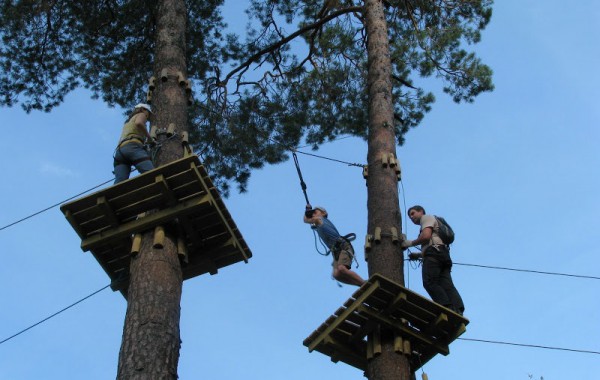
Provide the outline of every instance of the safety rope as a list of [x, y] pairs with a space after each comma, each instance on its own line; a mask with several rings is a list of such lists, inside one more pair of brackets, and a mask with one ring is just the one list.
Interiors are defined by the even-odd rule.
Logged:
[[[298, 159], [296, 150], [292, 150], [292, 154], [299, 179], [301, 188], [306, 201], [307, 207], [310, 203], [307, 193], [307, 186], [303, 178]], [[315, 243], [315, 248], [318, 253], [323, 256], [327, 256], [332, 252], [326, 245], [319, 236], [318, 238], [322, 245], [325, 249], [325, 253], [321, 252], [317, 244], [317, 234], [313, 227], [313, 232]], [[354, 233], [351, 233], [341, 237], [343, 239], [351, 245], [351, 241], [355, 240], [356, 236]], [[360, 266], [356, 258], [356, 254], [352, 254], [352, 258], [355, 263], [357, 268]]]
[[294, 161], [295, 166], [299, 177], [301, 188], [303, 192], [306, 202], [307, 205], [310, 205], [310, 202], [308, 198], [307, 191], [307, 187], [305, 182], [304, 182], [298, 159], [295, 149], [294, 151], [293, 149], [292, 153]]
[[163, 141], [161, 142], [156, 141], [155, 144], [146, 144], [146, 146], [149, 152], [153, 165], [156, 167], [156, 159], [159, 152], [163, 144], [170, 140], [175, 138], [179, 136], [176, 132]]

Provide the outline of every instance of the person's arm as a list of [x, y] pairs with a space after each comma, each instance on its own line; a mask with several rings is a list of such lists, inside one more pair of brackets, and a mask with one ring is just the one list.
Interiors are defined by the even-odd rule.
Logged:
[[307, 216], [307, 211], [308, 211], [312, 210], [312, 206], [308, 205], [307, 204], [306, 209], [303, 218], [304, 223], [310, 224], [314, 225], [319, 226], [323, 223], [321, 218], [319, 217], [314, 216], [314, 214], [309, 214], [312, 216]]
[[423, 244], [428, 243], [432, 236], [433, 231], [433, 227], [425, 227], [420, 233], [416, 240], [405, 240], [402, 244], [402, 248], [406, 248]]
[[317, 217], [315, 216], [307, 217], [305, 214], [303, 218], [304, 222], [304, 223], [311, 224], [318, 226], [320, 226], [323, 222], [321, 218], [322, 217]]
[[148, 142], [151, 141], [151, 137], [146, 127], [147, 117], [145, 112], [142, 112], [135, 115], [135, 119], [134, 122], [138, 130], [138, 131], [142, 132], [142, 131]]
[[413, 240], [411, 246], [421, 245], [424, 244], [428, 243], [432, 236], [433, 231], [433, 227], [425, 227], [420, 233], [417, 239]]

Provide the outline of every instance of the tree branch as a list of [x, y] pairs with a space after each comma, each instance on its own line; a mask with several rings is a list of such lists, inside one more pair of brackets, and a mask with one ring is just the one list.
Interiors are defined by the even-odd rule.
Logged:
[[363, 12], [363, 6], [355, 6], [342, 9], [331, 14], [311, 24], [304, 27], [275, 43], [261, 50], [253, 55], [244, 62], [231, 71], [227, 75], [223, 81], [218, 81], [220, 85], [224, 85], [237, 73], [245, 68], [249, 67], [252, 63], [256, 61], [265, 54], [269, 53], [286, 44], [301, 35], [311, 30], [318, 28], [324, 24], [342, 15], [355, 12]]

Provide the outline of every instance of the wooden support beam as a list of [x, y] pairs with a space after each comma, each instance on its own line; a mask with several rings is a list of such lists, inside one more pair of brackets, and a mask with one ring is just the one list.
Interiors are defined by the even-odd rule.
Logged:
[[404, 340], [403, 344], [403, 348], [404, 354], [408, 356], [412, 354], [411, 345], [411, 344], [410, 340]]
[[[332, 331], [336, 329], [349, 315], [355, 311], [355, 308], [348, 308], [341, 313], [341, 314], [337, 316], [336, 320], [331, 324], [322, 332], [318, 336], [312, 343], [308, 346], [309, 352], [312, 352], [319, 344], [326, 337], [330, 335]], [[376, 281], [373, 285], [367, 288], [355, 301], [356, 308], [363, 304], [361, 303], [373, 294], [377, 290], [378, 282]]]
[[110, 224], [111, 227], [116, 227], [119, 225], [119, 221], [107, 200], [105, 196], [102, 196], [97, 198], [97, 204], [101, 209], [108, 220]]
[[82, 240], [81, 248], [85, 251], [91, 250], [100, 245], [104, 244], [109, 241], [117, 239], [152, 228], [159, 224], [168, 222], [176, 218], [180, 215], [187, 215], [207, 206], [212, 205], [213, 198], [207, 194], [203, 196], [193, 198], [180, 203], [168, 209], [160, 210], [141, 219], [129, 222], [116, 228], [105, 231]]
[[189, 261], [188, 255], [188, 251], [186, 245], [185, 238], [180, 234], [177, 239], [177, 253], [183, 263], [187, 264]]
[[401, 336], [397, 335], [395, 335], [394, 340], [394, 350], [395, 352], [400, 354], [404, 353], [404, 350], [403, 339]]
[[77, 223], [71, 211], [67, 209], [64, 213], [64, 214], [67, 220], [71, 226], [79, 236], [83, 240], [86, 236], [86, 234], [82, 232], [81, 227], [80, 229], [79, 223]]
[[455, 340], [456, 339], [464, 333], [466, 332], [466, 325], [463, 323], [461, 323], [458, 329], [457, 329], [455, 334], [454, 337], [451, 337], [451, 340]]
[[356, 342], [361, 340], [368, 334], [376, 327], [376, 323], [373, 323], [375, 322], [369, 320], [364, 324], [354, 333], [350, 339], [351, 342]]
[[163, 226], [160, 225], [155, 227], [154, 232], [153, 244], [153, 248], [158, 249], [162, 249], [164, 246], [165, 235], [165, 231]]
[[[226, 228], [231, 238], [235, 240], [235, 247], [244, 247], [238, 240], [237, 236], [231, 228], [228, 218], [225, 217], [221, 209], [217, 203], [215, 208], [216, 212], [220, 215], [220, 219], [224, 221], [224, 225]], [[207, 195], [210, 195], [210, 188], [205, 181], [203, 177], [199, 171], [197, 166], [192, 161], [191, 165], [191, 169], [196, 173], [202, 184], [203, 188], [207, 190]], [[243, 261], [247, 262], [248, 258], [245, 251], [244, 253], [242, 249], [245, 260]]]
[[359, 369], [366, 370], [367, 359], [363, 352], [358, 350], [352, 350], [346, 345], [332, 337], [327, 337], [327, 339], [323, 342], [326, 349], [331, 354], [328, 354], [333, 362], [342, 361]]
[[373, 330], [369, 340], [368, 339], [368, 343], [372, 345], [373, 353], [374, 356], [377, 356], [381, 354], [382, 350], [381, 336], [381, 332], [379, 328], [377, 328]]
[[373, 310], [361, 304], [358, 309], [362, 313], [368, 315], [370, 319], [376, 320], [390, 328], [398, 332], [402, 335], [420, 342], [425, 345], [430, 346], [436, 351], [444, 355], [449, 355], [449, 349], [447, 345], [439, 343], [431, 339], [427, 336], [399, 322]]
[[155, 183], [159, 185], [161, 193], [165, 198], [167, 201], [167, 205], [171, 206], [175, 205], [178, 201], [177, 198], [173, 192], [170, 188], [163, 174], [161, 173], [155, 177]]
[[192, 228], [191, 222], [188, 215], [183, 216], [178, 216], [178, 226], [180, 230], [180, 234], [187, 237], [187, 242], [194, 246], [200, 246], [202, 243], [200, 234]]
[[386, 314], [388, 314], [392, 312], [392, 310], [399, 308], [403, 308], [407, 301], [407, 294], [403, 292], [402, 292], [397, 295], [396, 296], [386, 309]]
[[432, 320], [427, 329], [428, 330], [430, 334], [435, 334], [433, 333], [438, 332], [441, 330], [446, 330], [448, 327], [448, 315], [445, 313], [441, 313], [433, 320]]
[[134, 255], [138, 254], [140, 250], [141, 246], [142, 236], [140, 233], [136, 233], [138, 234], [135, 234], [132, 242], [131, 254]]

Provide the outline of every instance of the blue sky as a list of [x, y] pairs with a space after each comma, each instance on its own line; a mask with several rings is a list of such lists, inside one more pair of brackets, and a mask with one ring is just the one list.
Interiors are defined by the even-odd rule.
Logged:
[[[592, 1], [578, 1], [577, 6], [561, 1], [497, 1], [492, 20], [475, 51], [494, 69], [495, 92], [481, 95], [474, 104], [456, 105], [436, 87], [437, 102], [420, 127], [408, 133], [405, 146], [398, 148], [407, 205], [421, 204], [431, 213], [445, 216], [458, 234], [451, 253], [455, 262], [599, 276], [600, 256], [596, 245], [600, 156], [599, 65], [600, 7]], [[301, 342], [350, 297], [355, 287], [339, 287], [330, 278], [330, 261], [315, 252], [312, 232], [301, 220], [304, 201], [293, 164], [288, 162], [253, 172], [248, 194], [234, 194], [224, 201], [255, 256], [248, 263], [222, 268], [216, 276], [204, 275], [184, 282], [182, 297], [180, 379], [363, 379], [362, 372], [315, 352], [309, 354]], [[122, 111], [91, 99], [85, 91], [75, 91], [51, 114], [26, 114], [19, 108], [0, 110], [5, 135], [1, 141], [3, 182], [0, 188], [0, 227], [112, 178], [112, 153], [123, 122]], [[501, 341], [600, 351], [598, 280], [550, 276], [456, 266], [452, 274], [466, 304], [470, 324], [464, 338]], [[108, 278], [90, 254], [80, 251], [78, 238], [57, 208], [0, 232], [4, 260], [0, 270], [0, 341], [108, 284]], [[115, 377], [126, 305], [122, 296], [107, 289], [64, 313], [1, 345], [0, 350], [0, 379], [106, 379]], [[436, 357], [424, 367], [430, 379], [496, 380], [540, 378], [546, 379], [590, 378], [600, 372], [599, 355], [497, 345], [457, 340], [451, 347], [451, 355]], [[311, 203], [327, 207], [332, 220], [343, 233], [356, 232], [360, 275], [368, 277], [361, 247], [366, 230], [366, 188], [359, 168], [299, 155]], [[367, 144], [359, 139], [344, 139], [323, 146], [317, 154], [351, 162], [365, 162]], [[424, 296], [419, 269], [406, 267], [407, 286]], [[243, 16], [240, 5], [228, 0], [227, 16], [238, 24]], [[408, 224], [408, 237], [416, 237], [416, 226]]]

